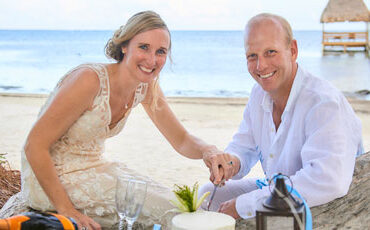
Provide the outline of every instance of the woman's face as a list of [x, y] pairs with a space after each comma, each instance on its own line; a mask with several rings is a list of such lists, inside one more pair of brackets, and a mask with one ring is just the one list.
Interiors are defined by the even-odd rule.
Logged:
[[170, 42], [170, 36], [167, 30], [163, 29], [154, 29], [140, 33], [135, 36], [129, 41], [128, 45], [122, 48], [122, 52], [124, 53], [124, 57], [122, 61], [122, 64], [126, 65], [130, 76], [140, 82], [147, 83], [151, 82], [157, 76], [158, 76], [166, 61], [169, 50]]

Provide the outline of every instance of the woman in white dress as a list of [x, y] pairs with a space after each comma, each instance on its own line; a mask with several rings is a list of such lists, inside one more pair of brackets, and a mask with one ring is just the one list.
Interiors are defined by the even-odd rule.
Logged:
[[203, 159], [208, 167], [217, 169], [212, 163], [215, 157], [226, 156], [222, 163], [225, 167], [230, 159], [216, 148], [189, 134], [171, 111], [158, 84], [159, 74], [165, 63], [171, 47], [170, 32], [158, 14], [151, 11], [146, 11], [133, 15], [125, 25], [116, 31], [106, 46], [106, 55], [118, 62], [111, 64], [84, 64], [73, 69], [61, 79], [41, 110], [37, 120], [29, 134], [22, 153], [22, 191], [11, 198], [0, 211], [1, 219], [16, 214], [29, 208], [44, 211], [56, 211], [61, 214], [75, 219], [79, 227], [85, 229], [99, 229], [112, 226], [119, 221], [115, 208], [114, 199], [116, 179], [118, 175], [127, 175], [150, 182], [146, 200], [139, 221], [147, 226], [160, 222], [165, 227], [168, 219], [164, 213], [173, 208], [168, 201], [172, 196], [172, 191], [127, 168], [123, 163], [111, 162], [104, 159], [103, 155], [105, 139], [120, 133], [131, 111], [140, 102], [152, 121], [177, 152], [191, 159]]

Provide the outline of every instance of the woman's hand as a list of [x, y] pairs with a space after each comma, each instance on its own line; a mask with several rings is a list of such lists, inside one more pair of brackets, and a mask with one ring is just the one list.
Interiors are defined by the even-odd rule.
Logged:
[[75, 209], [70, 209], [70, 210], [63, 212], [58, 212], [59, 214], [72, 218], [76, 221], [79, 230], [83, 229], [86, 230], [101, 230], [101, 228], [100, 224], [96, 223], [93, 219], [83, 214]]
[[210, 175], [210, 180], [215, 184], [220, 184], [222, 180], [228, 181], [226, 180], [228, 180], [236, 174], [239, 170], [240, 166], [240, 162], [238, 158], [234, 156], [227, 153], [225, 153], [219, 150], [215, 147], [211, 147], [213, 148], [209, 148], [204, 152], [203, 153], [203, 160], [208, 168], [210, 169], [211, 177]]

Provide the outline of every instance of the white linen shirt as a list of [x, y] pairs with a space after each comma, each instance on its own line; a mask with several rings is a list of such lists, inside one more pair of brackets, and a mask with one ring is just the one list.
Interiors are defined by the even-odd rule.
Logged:
[[[270, 96], [257, 84], [253, 89], [248, 103], [245, 109], [239, 129], [225, 151], [238, 157], [241, 162], [241, 169], [232, 179], [239, 179], [246, 175], [259, 159], [267, 179], [280, 172], [291, 177], [294, 188], [304, 197], [309, 206], [320, 205], [347, 194], [353, 175], [356, 153], [362, 149], [361, 124], [345, 97], [327, 81], [315, 77], [299, 67], [284, 111], [281, 118], [281, 124], [276, 132], [272, 116], [273, 102]], [[268, 186], [239, 196], [236, 201], [236, 208], [239, 215], [243, 218], [248, 218], [255, 215], [257, 199], [270, 195]]]

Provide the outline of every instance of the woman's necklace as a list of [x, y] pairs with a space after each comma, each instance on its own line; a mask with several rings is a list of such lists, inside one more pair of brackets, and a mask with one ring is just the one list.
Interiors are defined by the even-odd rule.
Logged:
[[[113, 76], [116, 72], [116, 70], [112, 70], [111, 68], [107, 67], [108, 76]], [[131, 102], [130, 101], [124, 104], [124, 109], [126, 109], [126, 110], [130, 107], [127, 105]]]
[[124, 104], [124, 109], [128, 109], [129, 107], [129, 105], [133, 97], [134, 99], [135, 95], [135, 91], [133, 95], [132, 93], [132, 96], [131, 96], [129, 101], [128, 102]]
[[[129, 105], [131, 100], [133, 99], [131, 98], [135, 98], [135, 90], [134, 92], [131, 96], [129, 101], [128, 102], [124, 104], [124, 109], [127, 109], [125, 110], [129, 109]], [[117, 71], [115, 70], [114, 72], [112, 69], [108, 68], [108, 75], [111, 76], [115, 75]]]

